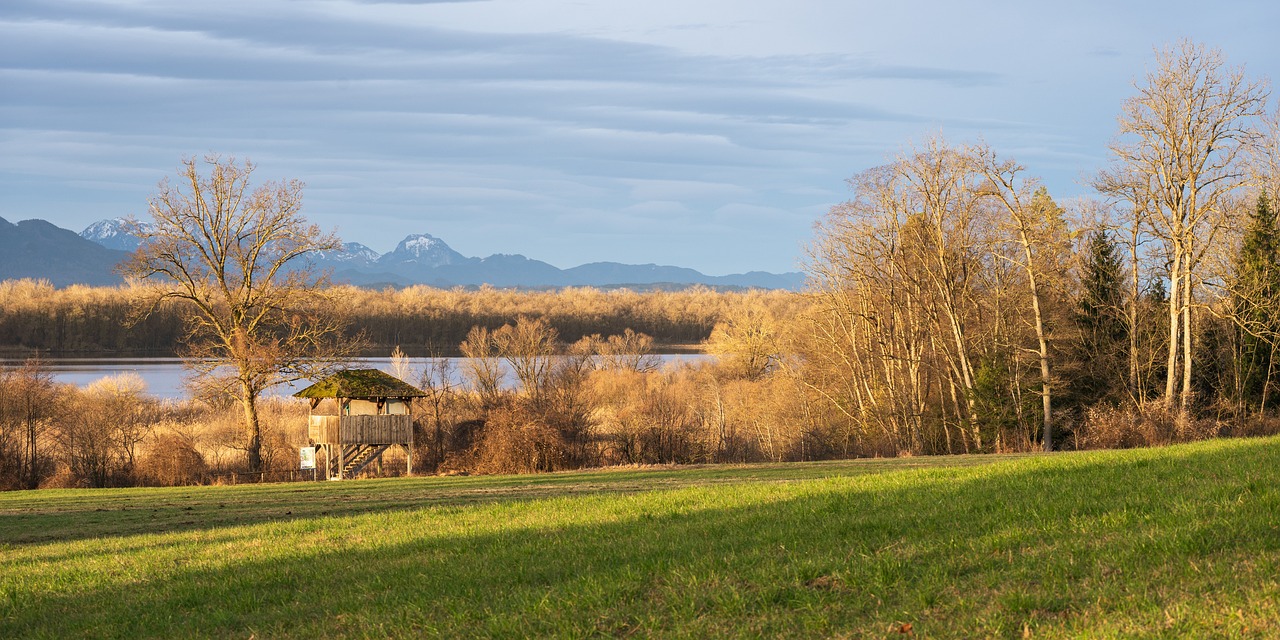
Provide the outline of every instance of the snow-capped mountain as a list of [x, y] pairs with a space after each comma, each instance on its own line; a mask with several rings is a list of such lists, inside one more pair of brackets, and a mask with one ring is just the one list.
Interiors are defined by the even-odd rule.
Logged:
[[[696, 284], [734, 288], [801, 289], [805, 280], [800, 273], [777, 274], [758, 272], [720, 276], [707, 276], [693, 269], [656, 265], [631, 265], [608, 262], [594, 263], [562, 270], [550, 264], [520, 255], [495, 254], [486, 258], [466, 257], [451, 248], [442, 240], [426, 233], [406, 236], [391, 252], [380, 255], [371, 248], [356, 242], [344, 243], [344, 251], [312, 253], [310, 264], [331, 271], [334, 282], [375, 286], [424, 284], [441, 287], [490, 285], [502, 287], [622, 286], [646, 288], [677, 288]], [[139, 240], [126, 231], [124, 219], [99, 221], [85, 229], [79, 236], [108, 248], [131, 251], [137, 247]], [[10, 277], [0, 270], [0, 279]]]
[[[99, 221], [90, 225], [79, 234], [81, 237], [111, 249], [126, 251], [134, 251], [142, 241], [137, 236], [130, 232], [125, 218], [118, 217], [112, 219]], [[151, 226], [143, 222], [140, 227], [145, 230]]]
[[341, 251], [315, 251], [310, 255], [315, 263], [325, 263], [335, 267], [346, 268], [366, 268], [374, 264], [381, 257], [376, 251], [358, 242], [345, 242]]
[[381, 257], [380, 254], [367, 246], [357, 242], [348, 242], [344, 244], [345, 252], [336, 257], [339, 260], [359, 264], [370, 264], [377, 261]]
[[427, 234], [413, 234], [404, 238], [394, 250], [378, 258], [379, 266], [385, 268], [412, 265], [418, 268], [432, 268], [463, 263], [469, 259], [451, 248], [444, 241]]

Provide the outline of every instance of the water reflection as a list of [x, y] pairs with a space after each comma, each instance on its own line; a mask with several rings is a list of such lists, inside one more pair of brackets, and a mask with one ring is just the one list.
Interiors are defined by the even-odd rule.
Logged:
[[[180, 358], [166, 357], [120, 358], [60, 358], [44, 358], [44, 364], [58, 382], [73, 384], [82, 387], [102, 378], [131, 372], [140, 376], [147, 385], [148, 393], [161, 398], [182, 398], [188, 395], [183, 382], [188, 374]], [[375, 368], [394, 374], [391, 359], [387, 357], [358, 359], [352, 362], [353, 368]], [[664, 366], [674, 363], [698, 361], [709, 357], [703, 354], [668, 354], [656, 356]], [[416, 384], [419, 376], [431, 359], [427, 358], [408, 358], [410, 371], [409, 382]], [[310, 384], [304, 381], [290, 385], [284, 385], [268, 390], [267, 395], [289, 395]], [[448, 359], [455, 383], [462, 383], [462, 365], [466, 358], [453, 357]], [[0, 359], [0, 368], [20, 367], [23, 363], [22, 359]], [[513, 377], [508, 367], [507, 376], [509, 385]]]

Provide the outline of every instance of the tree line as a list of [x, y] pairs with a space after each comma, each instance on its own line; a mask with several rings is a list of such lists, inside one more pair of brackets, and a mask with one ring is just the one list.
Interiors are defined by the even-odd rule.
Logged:
[[[652, 336], [662, 350], [694, 347], [709, 336], [717, 321], [727, 310], [760, 299], [780, 311], [798, 308], [802, 303], [798, 296], [784, 291], [721, 292], [702, 286], [673, 291], [607, 290], [587, 287], [542, 291], [483, 287], [476, 289], [441, 289], [424, 286], [376, 290], [337, 285], [330, 290], [333, 306], [345, 317], [345, 339], [358, 342], [367, 354], [386, 354], [397, 345], [413, 356], [459, 355], [458, 347], [474, 325], [495, 329], [521, 316], [544, 317], [564, 337], [575, 340], [595, 333], [614, 334], [630, 329]], [[150, 292], [145, 286], [96, 287], [74, 286], [57, 289], [46, 281], [26, 280], [0, 281], [0, 352], [22, 357], [36, 351], [48, 354], [139, 354], [174, 355], [181, 352], [190, 306], [179, 302], [166, 302], [144, 317], [137, 312]]]
[[1220, 52], [1188, 41], [1159, 51], [1154, 65], [1122, 108], [1111, 164], [1093, 179], [1100, 198], [1061, 206], [1017, 161], [1000, 157], [986, 145], [954, 145], [938, 137], [907, 149], [890, 163], [852, 177], [853, 199], [833, 208], [820, 226], [810, 265], [818, 307], [796, 348], [812, 374], [807, 383], [859, 427], [905, 450], [931, 452], [977, 451], [1037, 445], [1047, 450], [1094, 438], [1126, 440], [1138, 431], [1169, 434], [1242, 429], [1244, 422], [1265, 419], [1274, 401], [1276, 234], [1273, 198], [1280, 179], [1277, 117], [1266, 118], [1267, 87], [1226, 63]]
[[[187, 477], [160, 470], [162, 457], [194, 453], [193, 448], [176, 447], [173, 434], [156, 432], [165, 416], [161, 403], [145, 395], [145, 386], [135, 374], [102, 379], [82, 389], [58, 383], [38, 359], [32, 359], [17, 369], [0, 370], [0, 489], [32, 489], [48, 486], [87, 486], [96, 487], [133, 485], [148, 477], [160, 484], [181, 484]], [[204, 464], [199, 454], [190, 457]]]

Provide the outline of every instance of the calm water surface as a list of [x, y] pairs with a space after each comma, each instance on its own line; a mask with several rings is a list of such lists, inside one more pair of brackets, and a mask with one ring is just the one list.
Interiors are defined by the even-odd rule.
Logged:
[[[179, 358], [163, 357], [116, 358], [49, 358], [43, 360], [58, 382], [85, 386], [104, 377], [135, 372], [143, 379], [150, 394], [162, 398], [182, 398], [188, 394], [184, 384], [187, 372]], [[357, 359], [351, 363], [353, 368], [375, 368], [393, 374], [390, 357]], [[655, 356], [666, 366], [682, 362], [696, 362], [709, 357], [703, 354], [671, 354]], [[427, 366], [430, 358], [408, 358], [411, 373], [407, 381], [416, 384], [421, 373]], [[291, 385], [283, 385], [269, 390], [268, 395], [289, 395], [310, 384], [304, 381]], [[451, 363], [454, 382], [462, 382], [462, 365], [467, 358], [445, 358]], [[0, 368], [18, 367], [24, 363], [22, 359], [0, 359]], [[508, 370], [509, 384], [512, 377]]]

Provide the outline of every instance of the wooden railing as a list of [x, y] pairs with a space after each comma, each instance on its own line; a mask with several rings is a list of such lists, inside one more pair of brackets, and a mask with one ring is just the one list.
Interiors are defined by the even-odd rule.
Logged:
[[311, 415], [309, 423], [309, 436], [312, 441], [319, 444], [406, 444], [411, 442], [412, 430], [412, 418], [408, 415], [364, 415], [342, 416]]

